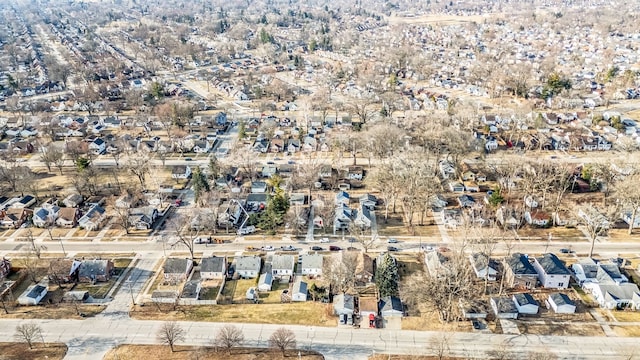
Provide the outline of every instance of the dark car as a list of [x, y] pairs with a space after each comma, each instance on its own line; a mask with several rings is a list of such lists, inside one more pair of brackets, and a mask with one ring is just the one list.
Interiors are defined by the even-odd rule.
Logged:
[[390, 252], [395, 252], [400, 251], [400, 248], [395, 247], [393, 246], [389, 246], [388, 248], [387, 246], [387, 250]]
[[183, 160], [187, 161], [191, 161], [194, 160], [190, 157], [187, 157]]
[[352, 251], [359, 251], [359, 249], [355, 247], [351, 246], [349, 247], [345, 250]]
[[235, 268], [234, 265], [230, 265], [228, 268], [227, 273], [229, 278], [232, 278], [235, 272]]
[[342, 249], [338, 246], [330, 246], [329, 249], [331, 251], [339, 251]]
[[325, 249], [320, 246], [313, 246], [312, 245], [311, 250], [317, 251], [321, 251]]
[[560, 252], [564, 254], [569, 254], [573, 252], [571, 249], [563, 248], [559, 250], [561, 251]]

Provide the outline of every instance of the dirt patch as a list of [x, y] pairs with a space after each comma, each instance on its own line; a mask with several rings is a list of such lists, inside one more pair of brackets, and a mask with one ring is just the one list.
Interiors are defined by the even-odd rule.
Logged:
[[335, 318], [328, 309], [331, 305], [314, 302], [303, 302], [305, 303], [273, 304], [246, 304], [194, 306], [179, 306], [173, 311], [173, 304], [147, 304], [142, 307], [136, 306], [130, 314], [132, 318], [143, 320], [159, 320], [229, 322], [275, 324], [288, 324], [318, 326], [335, 326]]
[[155, 345], [124, 345], [109, 351], [102, 360], [133, 359], [141, 359], [145, 358], [160, 359], [183, 360], [201, 359], [202, 360], [225, 360], [232, 358], [235, 360], [272, 360], [299, 358], [310, 360], [321, 360], [325, 358], [319, 353], [301, 350], [288, 350], [284, 355], [280, 352], [269, 349], [257, 348], [244, 348], [232, 349], [230, 353], [223, 351], [217, 352], [214, 348], [204, 347], [175, 346], [175, 352], [172, 352], [168, 346]]
[[44, 343], [46, 344], [38, 343], [34, 344], [34, 348], [30, 350], [26, 343], [0, 343], [0, 357], [4, 360], [19, 360], [28, 359], [32, 360], [41, 359], [48, 359], [52, 360], [64, 358], [67, 352], [67, 347], [65, 344], [55, 343]]
[[604, 333], [600, 325], [579, 323], [574, 324], [570, 323], [549, 322], [541, 323], [537, 321], [535, 323], [531, 323], [524, 321], [518, 321], [517, 323], [519, 331], [523, 334], [569, 336], [604, 336]]

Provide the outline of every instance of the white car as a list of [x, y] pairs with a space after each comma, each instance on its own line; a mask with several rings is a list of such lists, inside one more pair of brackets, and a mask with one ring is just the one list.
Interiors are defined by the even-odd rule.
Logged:
[[388, 241], [388, 243], [393, 244], [398, 243], [398, 240], [395, 238], [389, 238]]
[[320, 243], [328, 243], [330, 242], [329, 238], [325, 237], [320, 239]]
[[262, 250], [265, 251], [275, 251], [275, 248], [272, 246], [269, 245], [267, 246], [262, 247]]

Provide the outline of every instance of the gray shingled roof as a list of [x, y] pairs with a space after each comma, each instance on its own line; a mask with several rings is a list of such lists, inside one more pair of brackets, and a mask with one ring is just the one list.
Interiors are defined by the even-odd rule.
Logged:
[[271, 263], [272, 265], [272, 269], [293, 269], [295, 261], [294, 260], [294, 256], [292, 255], [281, 255], [275, 254], [277, 255], [273, 255]]
[[299, 256], [302, 258], [301, 267], [303, 269], [322, 269], [323, 265], [323, 255], [319, 254], [305, 254]]
[[96, 259], [92, 260], [83, 260], [79, 267], [78, 274], [81, 277], [89, 277], [101, 275], [108, 275], [107, 271], [108, 265], [109, 260], [103, 259]]
[[511, 269], [514, 274], [519, 275], [537, 275], [537, 273], [525, 255], [520, 253], [515, 253], [510, 257], [506, 261], [508, 265]]
[[575, 304], [566, 294], [558, 293], [554, 293], [549, 295], [551, 296], [550, 297], [554, 303], [558, 306], [565, 305], [570, 305], [575, 306]]
[[571, 273], [564, 264], [555, 254], [547, 253], [540, 257], [537, 257], [536, 260], [544, 270], [546, 274], [557, 275], [570, 275]]
[[188, 259], [176, 258], [168, 258], [165, 262], [163, 269], [165, 274], [177, 274], [186, 273], [188, 266], [188, 262], [193, 260]]
[[236, 271], [245, 271], [249, 270], [254, 271], [259, 271], [261, 264], [261, 258], [257, 256], [240, 256], [235, 259], [236, 263], [236, 268], [235, 266]]
[[224, 272], [225, 268], [225, 261], [226, 261], [224, 257], [219, 257], [213, 256], [211, 257], [203, 258], [200, 266], [201, 272]]
[[528, 305], [533, 305], [538, 306], [538, 303], [530, 294], [526, 293], [522, 293], [520, 294], [515, 294], [513, 297], [517, 304], [521, 306]]

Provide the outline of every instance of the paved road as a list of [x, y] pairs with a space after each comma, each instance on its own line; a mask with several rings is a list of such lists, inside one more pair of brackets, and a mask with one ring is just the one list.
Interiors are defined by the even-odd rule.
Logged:
[[[452, 355], [480, 358], [485, 357], [487, 352], [503, 347], [518, 353], [508, 357], [512, 359], [528, 359], [531, 352], [551, 352], [563, 359], [623, 359], [626, 351], [639, 346], [636, 338], [583, 337], [522, 335], [516, 336], [470, 333], [448, 333], [444, 336]], [[443, 334], [435, 332], [403, 331], [297, 326], [287, 325], [295, 333], [299, 347], [321, 351], [329, 359], [364, 359], [374, 351], [380, 353], [415, 354], [430, 354], [429, 346], [442, 339]], [[122, 319], [115, 321], [107, 316], [82, 320], [37, 320], [42, 328], [45, 341], [57, 341], [69, 344], [70, 348], [66, 359], [100, 359], [106, 351], [118, 344], [152, 344], [159, 343], [155, 335], [163, 322]], [[187, 331], [185, 344], [196, 345], [209, 345], [216, 331], [224, 324], [197, 322], [178, 322]], [[266, 346], [269, 335], [280, 326], [274, 325], [250, 324], [237, 324], [243, 331], [249, 345]], [[29, 321], [17, 320], [0, 320], [0, 338], [9, 339], [14, 335], [15, 325]]]

